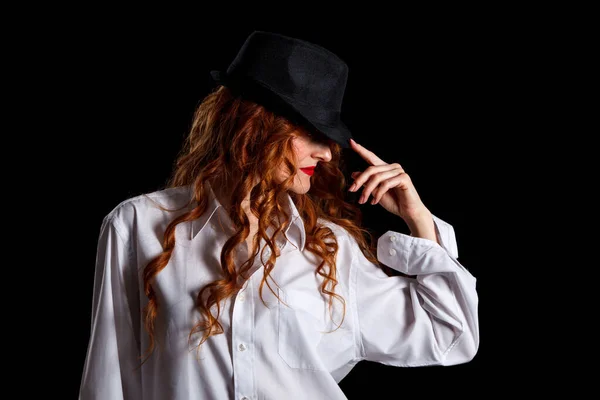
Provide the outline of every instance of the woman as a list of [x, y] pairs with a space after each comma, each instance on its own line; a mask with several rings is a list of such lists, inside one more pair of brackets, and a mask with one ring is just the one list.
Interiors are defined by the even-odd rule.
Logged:
[[[346, 399], [338, 384], [361, 359], [394, 366], [452, 365], [471, 361], [479, 347], [476, 280], [458, 261], [453, 227], [436, 217], [423, 204], [408, 175], [399, 164], [388, 164], [354, 141], [339, 116], [347, 75], [347, 65], [327, 49], [301, 40], [267, 32], [252, 32], [227, 71], [212, 73], [218, 85], [197, 108], [190, 133], [177, 160], [171, 180], [165, 189], [122, 201], [104, 219], [99, 238], [92, 313], [92, 328], [80, 391], [80, 399]], [[364, 171], [354, 172], [350, 191], [362, 191], [359, 203], [378, 204], [407, 223], [411, 236], [389, 230], [374, 243], [367, 230], [360, 227], [360, 209], [344, 200], [346, 184], [341, 168], [341, 151], [349, 146], [371, 165]]]

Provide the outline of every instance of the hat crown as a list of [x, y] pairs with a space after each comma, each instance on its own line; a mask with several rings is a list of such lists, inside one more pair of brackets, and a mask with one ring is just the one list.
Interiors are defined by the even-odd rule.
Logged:
[[340, 112], [348, 76], [348, 65], [335, 54], [323, 47], [309, 42], [279, 34], [261, 31], [254, 31], [246, 40], [227, 70], [228, 76], [249, 78], [275, 91], [281, 96], [292, 98], [297, 102], [334, 111]]

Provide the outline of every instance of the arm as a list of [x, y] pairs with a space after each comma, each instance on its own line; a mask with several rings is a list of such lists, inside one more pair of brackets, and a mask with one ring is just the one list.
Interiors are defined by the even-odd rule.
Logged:
[[131, 277], [131, 273], [135, 273], [135, 265], [131, 262], [127, 246], [113, 220], [106, 217], [103, 222], [98, 243], [91, 315], [92, 322], [88, 347], [83, 372], [79, 396], [79, 400], [103, 400], [134, 399], [141, 398], [140, 375], [139, 369], [140, 359], [138, 339], [133, 328], [133, 318], [137, 318], [137, 310], [132, 310], [129, 304], [134, 304], [137, 293], [137, 285]]
[[411, 232], [411, 236], [418, 237], [431, 240], [439, 244], [439, 240], [437, 236], [436, 228], [434, 222], [433, 216], [429, 210], [424, 207], [420, 213], [410, 218], [405, 218], [405, 222], [406, 222]]
[[378, 239], [377, 258], [384, 264], [411, 277], [386, 275], [378, 266], [371, 263], [357, 249], [352, 265], [351, 282], [355, 289], [355, 308], [359, 329], [358, 339], [361, 344], [361, 358], [394, 366], [452, 365], [469, 362], [476, 354], [479, 344], [479, 332], [477, 312], [478, 300], [475, 278], [457, 261], [455, 237], [451, 226], [433, 216], [435, 232], [439, 242], [389, 231]]

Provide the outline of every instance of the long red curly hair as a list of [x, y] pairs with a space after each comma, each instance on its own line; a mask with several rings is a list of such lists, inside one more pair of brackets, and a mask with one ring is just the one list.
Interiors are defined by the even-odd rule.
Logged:
[[[293, 146], [293, 138], [309, 131], [255, 102], [233, 94], [227, 87], [219, 86], [205, 97], [195, 110], [190, 131], [176, 160], [173, 172], [166, 187], [193, 185], [196, 208], [174, 219], [168, 226], [164, 234], [162, 253], [149, 262], [143, 271], [143, 283], [148, 302], [144, 310], [144, 324], [149, 336], [149, 345], [145, 355], [150, 356], [155, 346], [154, 323], [160, 308], [152, 284], [155, 277], [167, 264], [175, 246], [175, 228], [177, 224], [199, 218], [207, 208], [206, 182], [216, 182], [221, 187], [231, 188], [230, 206], [227, 211], [237, 230], [224, 244], [221, 254], [222, 277], [204, 286], [197, 295], [196, 305], [203, 318], [192, 327], [189, 337], [197, 333], [203, 333], [198, 347], [210, 337], [224, 332], [219, 320], [221, 302], [241, 289], [238, 277], [248, 279], [246, 275], [259, 251], [260, 238], [264, 239], [271, 253], [264, 267], [264, 276], [260, 285], [259, 294], [263, 303], [262, 291], [265, 284], [277, 295], [267, 280], [275, 266], [278, 250], [274, 240], [291, 221], [285, 210], [286, 193], [291, 196], [305, 225], [306, 237], [305, 249], [315, 254], [321, 261], [314, 271], [324, 279], [319, 291], [329, 296], [330, 309], [334, 296], [343, 303], [345, 316], [345, 300], [334, 291], [337, 285], [336, 268], [337, 240], [330, 228], [317, 224], [318, 217], [330, 221], [346, 229], [354, 238], [367, 259], [385, 268], [376, 258], [374, 237], [370, 230], [361, 227], [362, 215], [358, 207], [344, 200], [346, 181], [342, 172], [341, 147], [335, 142], [330, 143], [332, 160], [318, 164], [318, 179], [312, 180], [309, 192], [301, 195], [288, 191], [298, 171]], [[249, 220], [240, 203], [249, 196], [251, 213], [258, 217], [258, 230], [249, 253], [250, 257], [239, 267], [234, 264], [232, 253], [237, 246], [246, 241], [250, 231]], [[283, 182], [276, 184], [276, 166], [284, 166], [290, 174]], [[274, 230], [272, 237], [268, 237], [267, 230], [270, 225]], [[211, 308], [215, 304], [218, 315], [212, 315]]]

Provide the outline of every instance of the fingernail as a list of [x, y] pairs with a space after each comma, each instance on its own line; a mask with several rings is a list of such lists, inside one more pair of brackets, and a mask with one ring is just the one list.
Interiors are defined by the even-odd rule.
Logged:
[[357, 184], [352, 184], [349, 189], [349, 191], [353, 191], [355, 189], [356, 185]]

